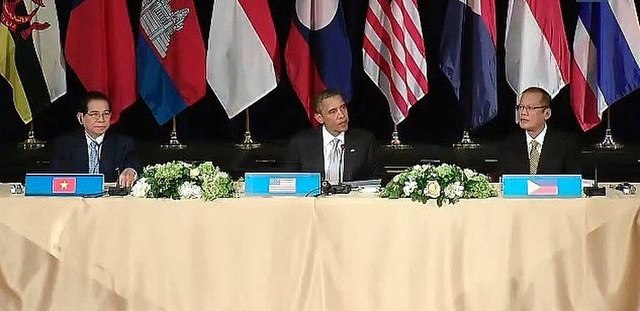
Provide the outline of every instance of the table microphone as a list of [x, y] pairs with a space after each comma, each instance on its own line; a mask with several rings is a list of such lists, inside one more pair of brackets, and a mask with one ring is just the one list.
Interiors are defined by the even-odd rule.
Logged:
[[121, 186], [120, 181], [120, 168], [116, 166], [116, 186], [114, 187], [109, 187], [108, 190], [108, 195], [111, 196], [126, 196], [129, 194], [129, 190], [126, 188]]

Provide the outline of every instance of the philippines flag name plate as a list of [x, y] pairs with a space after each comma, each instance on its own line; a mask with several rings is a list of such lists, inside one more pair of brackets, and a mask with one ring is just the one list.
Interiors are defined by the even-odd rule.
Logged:
[[508, 198], [577, 198], [582, 197], [582, 180], [581, 175], [504, 175], [502, 180], [503, 197]]

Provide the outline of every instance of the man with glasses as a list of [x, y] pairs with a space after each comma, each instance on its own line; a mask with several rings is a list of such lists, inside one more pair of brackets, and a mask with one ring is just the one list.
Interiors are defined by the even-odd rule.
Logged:
[[99, 92], [89, 92], [81, 103], [77, 115], [78, 122], [83, 126], [83, 131], [76, 132], [61, 136], [55, 142], [55, 154], [52, 163], [52, 170], [58, 172], [89, 173], [104, 173], [105, 181], [112, 182], [118, 180], [121, 186], [130, 188], [137, 178], [137, 173], [140, 169], [140, 163], [135, 153], [133, 139], [107, 131], [110, 125], [111, 111], [109, 102], [106, 96]]
[[502, 144], [499, 157], [503, 174], [580, 174], [579, 150], [576, 137], [549, 127], [546, 122], [551, 116], [551, 96], [545, 91], [535, 86], [524, 91], [521, 97], [520, 102], [516, 107], [519, 118], [518, 122], [520, 127], [525, 132], [519, 131], [507, 137]]

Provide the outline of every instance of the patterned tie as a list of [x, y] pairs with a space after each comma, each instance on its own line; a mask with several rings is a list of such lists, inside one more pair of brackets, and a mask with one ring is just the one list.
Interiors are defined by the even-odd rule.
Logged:
[[331, 184], [335, 184], [339, 183], [340, 159], [340, 139], [336, 137], [330, 143], [330, 151], [328, 165], [327, 179]]
[[530, 161], [530, 174], [534, 176], [537, 172], [539, 161], [540, 153], [538, 150], [539, 143], [537, 141], [533, 140], [532, 140], [530, 144], [531, 146], [530, 157], [529, 155]]
[[90, 143], [89, 164], [89, 173], [94, 174], [100, 173], [99, 172], [99, 157], [98, 152], [99, 146], [95, 141], [91, 141]]

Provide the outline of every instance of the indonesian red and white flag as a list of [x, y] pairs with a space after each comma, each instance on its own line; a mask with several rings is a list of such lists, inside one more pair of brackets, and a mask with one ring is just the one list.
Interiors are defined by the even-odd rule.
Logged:
[[518, 102], [522, 92], [531, 87], [538, 87], [548, 92], [553, 99], [568, 82], [570, 77], [570, 63], [571, 59], [564, 27], [561, 9], [559, 0], [510, 0], [509, 4], [507, 22], [505, 42], [506, 56], [506, 80], [518, 96]]
[[408, 116], [410, 108], [428, 92], [426, 52], [417, 5], [417, 0], [370, 0], [365, 23], [365, 35], [363, 43], [363, 55], [364, 69], [367, 74], [384, 94], [388, 101], [392, 118], [397, 125]]
[[218, 0], [214, 1], [208, 44], [208, 52], [206, 61], [207, 79], [230, 119], [247, 108], [275, 88], [278, 82], [279, 63], [278, 58], [278, 44], [275, 29], [267, 0]]

